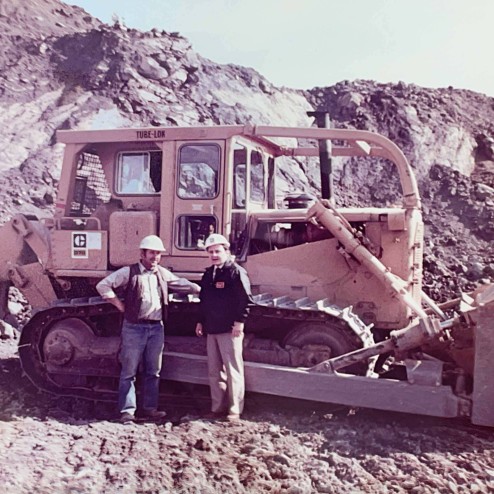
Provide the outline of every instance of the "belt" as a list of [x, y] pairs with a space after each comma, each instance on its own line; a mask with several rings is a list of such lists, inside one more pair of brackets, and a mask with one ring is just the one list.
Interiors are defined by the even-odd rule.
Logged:
[[141, 319], [136, 322], [139, 324], [158, 324], [162, 322], [161, 320], [155, 320]]

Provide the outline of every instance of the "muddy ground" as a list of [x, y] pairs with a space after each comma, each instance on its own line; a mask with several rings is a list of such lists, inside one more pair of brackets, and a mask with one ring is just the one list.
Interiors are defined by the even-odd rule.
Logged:
[[195, 399], [170, 400], [163, 406], [169, 413], [170, 420], [160, 424], [142, 422], [130, 425], [121, 425], [115, 421], [114, 406], [54, 397], [38, 392], [22, 375], [16, 353], [16, 340], [0, 341], [0, 482], [1, 493], [255, 493], [437, 493], [494, 492], [494, 430], [470, 426], [464, 422], [297, 402], [289, 400], [269, 399], [254, 395], [247, 396], [247, 410], [241, 423], [210, 422], [200, 418], [208, 406], [204, 394], [199, 392]]

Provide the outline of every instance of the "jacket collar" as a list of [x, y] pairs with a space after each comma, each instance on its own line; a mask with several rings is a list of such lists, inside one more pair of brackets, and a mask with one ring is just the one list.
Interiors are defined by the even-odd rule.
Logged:
[[232, 259], [228, 259], [222, 266], [217, 266], [213, 265], [209, 267], [214, 274], [215, 270], [215, 269], [222, 270], [226, 267], [232, 266], [234, 261]]

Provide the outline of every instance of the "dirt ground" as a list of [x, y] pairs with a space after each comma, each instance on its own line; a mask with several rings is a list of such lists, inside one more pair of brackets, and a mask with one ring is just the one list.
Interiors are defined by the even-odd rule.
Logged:
[[124, 426], [115, 421], [114, 406], [54, 397], [38, 392], [22, 375], [16, 352], [16, 340], [0, 341], [0, 483], [3, 493], [245, 493], [263, 492], [299, 494], [306, 493], [494, 493], [494, 431], [461, 422], [365, 410], [355, 410], [249, 395], [247, 399], [247, 410], [241, 423], [210, 422], [201, 418], [206, 402], [202, 400], [164, 404], [171, 420], [163, 423], [140, 423]]

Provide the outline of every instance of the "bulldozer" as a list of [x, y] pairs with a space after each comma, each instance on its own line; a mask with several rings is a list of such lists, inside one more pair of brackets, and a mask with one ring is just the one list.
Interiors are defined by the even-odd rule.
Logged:
[[[494, 325], [494, 286], [489, 285], [439, 306], [422, 291], [424, 232], [420, 197], [414, 173], [402, 151], [389, 139], [373, 132], [330, 128], [317, 116], [320, 126], [307, 128], [243, 125], [187, 127], [160, 127], [101, 130], [59, 130], [56, 137], [65, 148], [54, 214], [46, 219], [17, 214], [1, 228], [2, 255], [0, 261], [0, 319], [6, 316], [9, 287], [18, 287], [32, 307], [32, 315], [20, 333], [19, 354], [23, 371], [38, 388], [54, 394], [92, 399], [115, 399], [119, 372], [118, 356], [122, 313], [99, 297], [94, 285], [111, 272], [139, 259], [139, 241], [148, 234], [160, 235], [167, 250], [160, 263], [178, 275], [198, 282], [209, 262], [203, 244], [212, 232], [228, 237], [235, 260], [247, 269], [252, 283], [253, 301], [243, 344], [247, 391], [314, 401], [449, 418], [464, 417], [477, 425], [494, 426]], [[194, 334], [197, 298], [170, 294], [162, 380], [208, 385], [205, 342]], [[401, 204], [385, 207], [335, 207], [332, 160], [339, 157], [362, 160], [363, 166], [381, 159], [394, 165], [401, 187]], [[282, 202], [276, 194], [278, 162], [305, 158], [320, 162], [321, 198], [295, 193]]]

